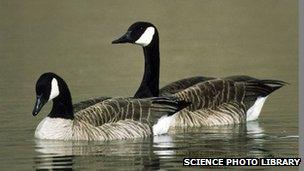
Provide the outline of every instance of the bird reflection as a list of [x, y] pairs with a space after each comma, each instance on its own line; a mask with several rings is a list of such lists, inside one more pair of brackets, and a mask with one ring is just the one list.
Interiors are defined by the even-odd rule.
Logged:
[[246, 124], [232, 125], [221, 126], [215, 127], [193, 128], [187, 128], [181, 129], [171, 130], [171, 136], [169, 135], [157, 137], [154, 137], [154, 152], [161, 158], [175, 158], [181, 156], [180, 158], [189, 157], [260, 157], [271, 156], [270, 151], [265, 148], [263, 144], [267, 137], [257, 121], [247, 122]]
[[159, 160], [153, 152], [151, 147], [151, 143], [150, 139], [143, 139], [119, 141], [98, 142], [80, 141], [62, 141], [42, 140], [36, 139], [36, 148], [37, 156], [35, 159], [35, 166], [36, 170], [47, 169], [51, 170], [58, 169], [71, 169], [76, 168], [95, 169], [99, 169], [112, 170], [116, 168], [128, 168], [132, 170], [134, 169], [149, 168], [159, 168]]
[[37, 156], [35, 159], [35, 166], [36, 170], [73, 170], [72, 166], [74, 161], [73, 162], [74, 156], [69, 156], [67, 155], [63, 156], [59, 156], [55, 155], [56, 156], [50, 155], [46, 156]]

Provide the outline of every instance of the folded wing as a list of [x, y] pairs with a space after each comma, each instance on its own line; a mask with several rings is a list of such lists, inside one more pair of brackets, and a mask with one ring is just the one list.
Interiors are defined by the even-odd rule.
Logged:
[[240, 123], [246, 121], [246, 111], [254, 104], [258, 97], [265, 97], [277, 89], [283, 86], [283, 82], [274, 80], [266, 80], [248, 79], [248, 81], [244, 80], [241, 82], [236, 82], [229, 79], [213, 79], [215, 80], [206, 81], [195, 85], [173, 95], [181, 100], [192, 103], [188, 107], [177, 114], [174, 125], [177, 126], [208, 126]]
[[211, 77], [195, 76], [197, 77], [192, 77], [179, 80], [171, 83], [165, 86], [159, 90], [159, 95], [162, 96], [166, 96], [171, 95], [173, 94], [181, 91], [198, 83], [213, 79], [215, 78]]
[[74, 113], [75, 113], [88, 107], [94, 105], [103, 101], [112, 98], [110, 97], [95, 97], [97, 98], [93, 98], [86, 100], [73, 104], [73, 109]]
[[113, 123], [124, 120], [131, 120], [140, 122], [145, 123], [152, 124], [160, 117], [164, 115], [170, 115], [180, 110], [188, 104], [183, 101], [179, 101], [175, 98], [171, 97], [156, 97], [154, 98], [139, 99], [127, 98], [114, 98], [103, 101], [80, 111], [75, 114], [75, 119], [80, 120], [95, 126], [100, 126], [109, 123]]

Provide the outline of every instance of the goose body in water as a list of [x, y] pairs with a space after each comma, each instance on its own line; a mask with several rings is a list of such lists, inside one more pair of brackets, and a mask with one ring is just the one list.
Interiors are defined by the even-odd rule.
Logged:
[[[35, 131], [35, 137], [41, 139], [70, 140], [98, 140], [102, 141], [107, 140], [123, 139], [145, 137], [153, 135], [153, 128], [164, 125], [157, 125], [156, 121], [163, 116], [169, 116], [185, 107], [188, 103], [171, 98], [160, 97], [143, 99], [127, 98], [114, 98], [108, 99], [90, 106], [84, 109], [78, 110], [73, 109], [71, 94], [67, 85], [63, 79], [54, 73], [45, 73], [41, 75], [36, 84], [36, 102], [33, 111], [33, 116], [36, 116], [44, 105], [49, 101], [53, 101], [52, 109], [48, 116], [40, 122]], [[168, 126], [164, 126], [168, 128], [160, 128], [166, 132], [169, 128]]]
[[163, 96], [172, 96], [189, 102], [191, 105], [175, 114], [169, 117], [161, 118], [165, 124], [171, 124], [172, 127], [178, 127], [182, 126], [189, 127], [194, 127], [220, 125], [229, 124], [235, 124], [257, 119], [264, 103], [269, 94], [283, 86], [285, 82], [277, 80], [261, 80], [248, 76], [232, 76], [220, 79], [221, 78], [205, 77], [192, 77], [176, 81], [166, 86], [159, 90], [159, 40], [158, 31], [153, 24], [146, 22], [136, 22], [130, 26], [127, 32], [120, 38], [112, 42], [113, 44], [124, 43], [130, 43], [142, 46], [145, 59], [145, 68], [142, 82], [134, 97], [141, 98]]

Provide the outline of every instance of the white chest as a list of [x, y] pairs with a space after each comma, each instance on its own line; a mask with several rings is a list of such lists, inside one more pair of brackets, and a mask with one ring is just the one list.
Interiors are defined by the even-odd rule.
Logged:
[[63, 140], [67, 140], [72, 139], [72, 131], [73, 121], [69, 119], [53, 118], [46, 117], [46, 118], [41, 121], [37, 127], [35, 133], [35, 137], [39, 139], [46, 139]]

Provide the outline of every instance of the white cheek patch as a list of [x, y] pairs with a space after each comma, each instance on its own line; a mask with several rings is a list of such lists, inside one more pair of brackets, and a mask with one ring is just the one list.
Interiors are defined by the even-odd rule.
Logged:
[[155, 28], [153, 27], [148, 27], [145, 31], [137, 41], [135, 41], [135, 43], [140, 45], [142, 46], [146, 46], [150, 44], [153, 38], [153, 36], [155, 33]]
[[59, 95], [59, 89], [57, 80], [54, 78], [53, 77], [51, 84], [51, 92], [49, 97], [49, 101], [53, 99]]

